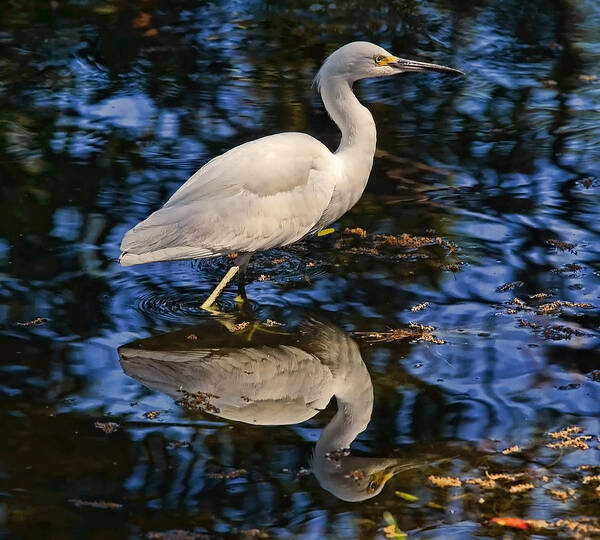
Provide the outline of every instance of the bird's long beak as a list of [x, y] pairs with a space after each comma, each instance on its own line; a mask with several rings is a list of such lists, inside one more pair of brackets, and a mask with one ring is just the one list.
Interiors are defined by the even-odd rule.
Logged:
[[387, 464], [385, 467], [373, 474], [374, 479], [379, 483], [385, 484], [385, 483], [397, 474], [408, 469], [412, 468], [412, 464], [408, 464], [404, 461], [395, 459], [389, 459]]
[[462, 71], [446, 66], [400, 58], [396, 58], [396, 61], [388, 63], [388, 65], [395, 67], [402, 72], [417, 72], [428, 71], [461, 75], [465, 75]]

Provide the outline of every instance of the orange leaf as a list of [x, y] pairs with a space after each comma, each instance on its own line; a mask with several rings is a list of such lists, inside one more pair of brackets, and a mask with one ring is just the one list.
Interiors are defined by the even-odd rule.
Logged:
[[508, 517], [501, 518], [497, 517], [492, 519], [494, 523], [501, 526], [510, 527], [526, 530], [530, 527], [528, 523], [520, 518]]

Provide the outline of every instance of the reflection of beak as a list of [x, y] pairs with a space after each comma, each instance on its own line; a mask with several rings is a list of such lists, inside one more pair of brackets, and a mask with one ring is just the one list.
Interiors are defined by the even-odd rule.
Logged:
[[398, 69], [403, 72], [419, 72], [428, 71], [461, 75], [465, 75], [463, 72], [456, 69], [441, 65], [398, 58], [397, 58], [395, 62], [390, 62], [389, 65]]
[[389, 464], [389, 465], [373, 474], [374, 481], [378, 484], [384, 485], [388, 481], [397, 474], [402, 471], [411, 468], [411, 464], [408, 464], [404, 461], [398, 460], [394, 460], [394, 462]]

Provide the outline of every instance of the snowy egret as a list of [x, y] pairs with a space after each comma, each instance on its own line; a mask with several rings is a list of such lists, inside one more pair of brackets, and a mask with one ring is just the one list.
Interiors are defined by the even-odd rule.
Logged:
[[463, 72], [445, 66], [398, 58], [377, 45], [367, 42], [354, 42], [341, 47], [329, 56], [317, 74], [315, 82], [328, 113], [341, 131], [341, 141], [335, 153], [330, 152], [321, 142], [306, 134], [292, 132], [268, 136], [240, 145], [209, 161], [185, 182], [162, 207], [126, 233], [122, 241], [119, 261], [123, 266], [158, 261], [204, 258], [237, 253], [236, 262], [201, 307], [208, 309], [237, 271], [240, 296], [245, 297], [244, 276], [250, 258], [254, 252], [290, 244], [327, 227], [354, 206], [364, 191], [371, 169], [376, 146], [376, 129], [372, 115], [357, 99], [352, 90], [353, 83], [361, 79], [392, 76], [403, 73], [427, 71], [458, 74]]
[[357, 344], [333, 325], [309, 320], [295, 334], [267, 335], [264, 343], [249, 343], [242, 334], [237, 342], [234, 335], [223, 341], [217, 331], [195, 330], [198, 340], [185, 339], [189, 331], [166, 334], [134, 342], [119, 348], [120, 362], [125, 373], [151, 389], [166, 393], [185, 406], [223, 418], [255, 425], [289, 425], [307, 421], [325, 408], [334, 395], [337, 402], [337, 412], [324, 428], [315, 446], [311, 462], [312, 471], [323, 488], [345, 501], [361, 501], [379, 494], [387, 481], [399, 472], [416, 467], [415, 462], [393, 458], [351, 456], [347, 450], [358, 435], [367, 428], [373, 409], [373, 385]]

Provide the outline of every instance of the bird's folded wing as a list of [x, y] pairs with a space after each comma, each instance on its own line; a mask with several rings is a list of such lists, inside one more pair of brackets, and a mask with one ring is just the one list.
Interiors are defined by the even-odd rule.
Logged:
[[263, 138], [240, 146], [212, 160], [192, 176], [167, 202], [163, 207], [128, 232], [124, 237], [121, 248], [125, 255], [138, 256], [132, 260], [123, 260], [125, 264], [170, 259], [198, 258], [241, 251], [248, 252], [289, 244], [301, 238], [309, 232], [319, 220], [331, 200], [337, 174], [335, 158], [317, 139], [298, 133], [287, 133]]

